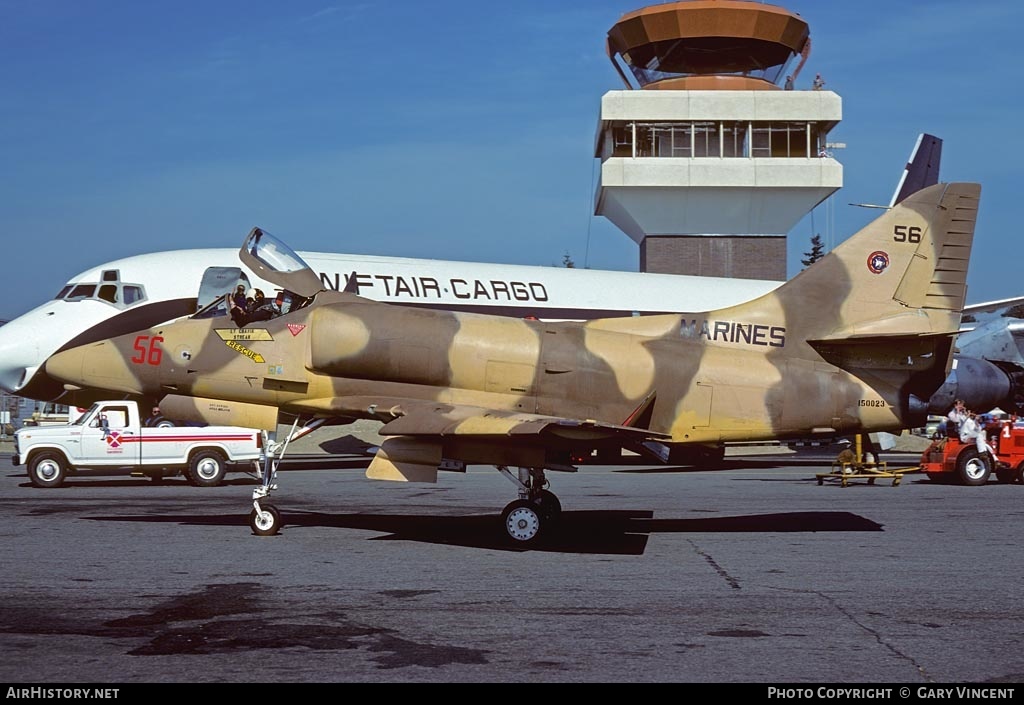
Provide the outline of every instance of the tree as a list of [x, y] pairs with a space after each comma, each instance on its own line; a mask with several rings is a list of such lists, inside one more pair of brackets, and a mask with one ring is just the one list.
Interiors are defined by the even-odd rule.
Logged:
[[824, 247], [820, 234], [816, 234], [811, 237], [811, 251], [803, 253], [806, 258], [801, 260], [801, 262], [805, 268], [811, 265], [821, 259], [825, 256]]
[[567, 250], [563, 256], [562, 266], [566, 268], [575, 268], [575, 264], [569, 252]]

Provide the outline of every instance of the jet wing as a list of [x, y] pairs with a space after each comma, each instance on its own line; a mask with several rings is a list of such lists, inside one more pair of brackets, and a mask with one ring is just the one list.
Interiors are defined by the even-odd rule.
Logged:
[[575, 469], [568, 462], [570, 449], [599, 445], [634, 446], [644, 441], [669, 438], [669, 435], [633, 426], [616, 424], [590, 419], [580, 419], [439, 402], [381, 397], [348, 397], [307, 401], [302, 404], [304, 409], [343, 416], [370, 416], [386, 422], [378, 432], [386, 437], [366, 472], [369, 478], [425, 482], [435, 482], [438, 468], [464, 469], [466, 463], [472, 463], [544, 468], [571, 471]]
[[571, 442], [620, 439], [631, 442], [671, 436], [635, 426], [614, 424], [590, 419], [577, 419], [514, 411], [506, 411], [474, 406], [389, 397], [360, 396], [302, 401], [303, 410], [345, 417], [371, 417], [386, 422], [379, 432], [383, 436], [448, 436], [507, 437], [546, 436]]
[[965, 305], [963, 309], [963, 314], [997, 313], [1001, 313], [1013, 307], [1024, 305], [1024, 297], [1014, 297], [1005, 299], [991, 301], [975, 304]]

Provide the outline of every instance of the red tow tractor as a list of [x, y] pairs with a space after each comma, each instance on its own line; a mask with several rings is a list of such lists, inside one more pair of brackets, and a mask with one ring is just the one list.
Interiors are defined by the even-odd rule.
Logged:
[[933, 482], [958, 482], [964, 485], [976, 486], [985, 484], [993, 472], [1001, 483], [1024, 482], [1024, 420], [1013, 419], [997, 420], [984, 424], [988, 442], [999, 459], [996, 463], [988, 452], [979, 453], [975, 442], [963, 443], [956, 437], [934, 439], [921, 458], [921, 469]]

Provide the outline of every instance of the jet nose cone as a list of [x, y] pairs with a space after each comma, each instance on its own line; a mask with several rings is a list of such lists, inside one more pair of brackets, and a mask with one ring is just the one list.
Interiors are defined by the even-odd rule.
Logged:
[[56, 353], [46, 361], [45, 370], [48, 375], [68, 385], [81, 388], [112, 391], [130, 394], [142, 394], [141, 382], [127, 365], [125, 359], [111, 341], [103, 341]]
[[52, 355], [46, 362], [44, 367], [47, 374], [63, 382], [75, 385], [82, 385], [82, 374], [85, 352], [83, 348], [74, 348], [69, 350]]

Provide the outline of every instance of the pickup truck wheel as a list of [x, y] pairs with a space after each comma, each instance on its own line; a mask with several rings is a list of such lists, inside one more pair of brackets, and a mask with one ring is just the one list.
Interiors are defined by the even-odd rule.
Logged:
[[966, 448], [959, 456], [957, 460], [957, 472], [962, 484], [970, 486], [977, 486], [984, 485], [988, 480], [991, 470], [990, 458], [987, 453], [983, 454], [978, 452], [975, 448]]
[[213, 487], [221, 484], [226, 473], [226, 457], [218, 451], [212, 450], [205, 450], [195, 453], [191, 458], [187, 474], [189, 482], [195, 486], [204, 487]]
[[60, 453], [52, 452], [44, 452], [34, 455], [28, 466], [28, 475], [33, 485], [42, 488], [54, 488], [62, 485], [66, 475], [66, 461]]

